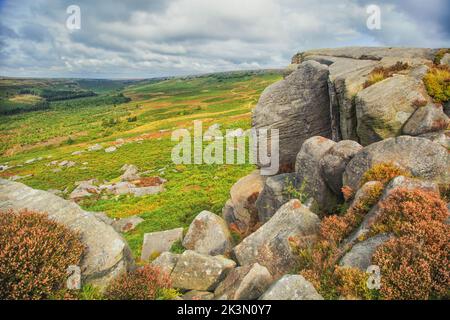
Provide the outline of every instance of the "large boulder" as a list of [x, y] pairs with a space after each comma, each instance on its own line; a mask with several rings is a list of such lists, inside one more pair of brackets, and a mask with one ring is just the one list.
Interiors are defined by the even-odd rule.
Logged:
[[343, 178], [344, 185], [348, 185], [354, 190], [358, 190], [363, 174], [375, 164], [386, 162], [392, 162], [410, 171], [414, 177], [445, 183], [450, 183], [450, 156], [445, 148], [438, 144], [424, 138], [406, 136], [394, 137], [369, 145], [355, 155], [346, 168]]
[[409, 135], [415, 136], [432, 132], [440, 131], [446, 129], [450, 123], [449, 119], [443, 110], [443, 107], [438, 105], [433, 104], [429, 104], [418, 108], [405, 124], [402, 130], [404, 134]]
[[356, 268], [366, 273], [367, 268], [372, 264], [372, 257], [378, 247], [383, 244], [390, 239], [391, 236], [386, 234], [381, 234], [370, 238], [362, 242], [355, 244], [350, 251], [346, 253], [340, 261], [339, 265], [345, 267]]
[[272, 281], [272, 276], [266, 268], [256, 263], [254, 264], [236, 268], [230, 271], [226, 277], [215, 290], [215, 297], [220, 300], [253, 300], [259, 298], [266, 290]]
[[255, 202], [264, 185], [265, 177], [260, 175], [260, 170], [256, 170], [248, 175], [240, 179], [231, 187], [230, 194], [230, 199], [225, 206], [223, 210], [223, 217], [229, 224], [234, 223], [240, 229], [244, 231], [254, 226], [258, 220], [257, 211], [255, 206]]
[[279, 129], [279, 136], [280, 166], [285, 167], [292, 167], [296, 156], [304, 140], [310, 137], [319, 135], [331, 138], [330, 109], [327, 80], [328, 76], [328, 67], [315, 61], [305, 61], [297, 69], [284, 79], [266, 88], [262, 94], [252, 116], [253, 127], [257, 129]]
[[429, 99], [422, 81], [406, 75], [396, 75], [375, 84], [358, 93], [355, 99], [356, 104], [357, 126], [357, 133], [361, 144], [365, 146], [384, 139], [401, 135], [401, 130], [403, 126], [415, 111], [417, 107], [414, 106], [415, 101], [426, 101]]
[[321, 210], [330, 211], [335, 208], [335, 207], [338, 202], [338, 198], [328, 186], [321, 174], [322, 170], [320, 161], [331, 148], [337, 144], [333, 141], [323, 137], [318, 136], [307, 139], [303, 144], [297, 156], [295, 166], [299, 187], [302, 187], [307, 196], [314, 198]]
[[292, 192], [291, 189], [297, 186], [297, 181], [295, 173], [287, 173], [269, 177], [268, 177], [265, 183], [262, 191], [259, 195], [256, 201], [256, 206], [260, 222], [267, 222], [275, 213], [281, 206], [294, 197], [288, 193]]
[[190, 250], [193, 250], [199, 253], [211, 255], [217, 255], [228, 254], [232, 247], [232, 238], [225, 221], [220, 217], [215, 214], [208, 211], [201, 211], [192, 222], [184, 238], [182, 243], [184, 247]]
[[84, 283], [89, 283], [104, 288], [113, 279], [124, 273], [134, 265], [130, 250], [126, 242], [111, 226], [99, 219], [92, 213], [84, 211], [76, 204], [44, 191], [36, 190], [19, 183], [0, 179], [0, 210], [6, 210], [11, 209], [17, 211], [27, 209], [38, 213], [47, 214], [50, 219], [67, 227], [72, 230], [80, 233], [82, 242], [86, 247], [85, 253], [80, 265], [82, 274], [82, 279]]
[[141, 254], [141, 260], [146, 261], [153, 256], [170, 250], [173, 244], [178, 241], [181, 241], [183, 236], [183, 228], [176, 228], [174, 229], [149, 233], [144, 234], [144, 238], [143, 243]]
[[261, 226], [258, 230], [247, 237], [238, 245], [234, 249], [235, 256], [240, 265], [247, 265], [257, 263], [267, 268], [274, 277], [278, 277], [287, 272], [295, 266], [296, 258], [291, 249], [289, 242], [289, 237], [309, 237], [313, 236], [317, 233], [320, 221], [317, 215], [301, 204], [299, 200], [294, 199], [283, 205], [268, 222]]
[[323, 300], [323, 298], [316, 290], [313, 285], [302, 276], [300, 275], [285, 275], [271, 286], [260, 298], [259, 300]]
[[341, 195], [342, 184], [342, 180], [343, 174], [347, 165], [354, 156], [356, 154], [361, 151], [363, 147], [355, 141], [349, 140], [343, 140], [332, 146], [329, 150], [328, 150], [320, 161], [321, 170], [322, 176], [325, 181], [331, 190], [337, 195]]
[[178, 260], [171, 274], [173, 287], [186, 290], [213, 291], [217, 286], [236, 265], [234, 261], [228, 259], [222, 256], [213, 256], [215, 257], [200, 254], [190, 250], [188, 250], [179, 256]]

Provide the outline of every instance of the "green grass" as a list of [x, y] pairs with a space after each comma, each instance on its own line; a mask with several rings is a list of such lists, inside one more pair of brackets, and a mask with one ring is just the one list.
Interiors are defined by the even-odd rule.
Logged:
[[[204, 120], [204, 130], [213, 123], [221, 123], [223, 130], [240, 127], [246, 129], [251, 127], [250, 113], [263, 89], [282, 77], [276, 73], [238, 73], [213, 75], [184, 79], [174, 79], [162, 81], [151, 80], [129, 83], [106, 83], [84, 82], [80, 85], [97, 92], [99, 96], [51, 102], [50, 109], [0, 117], [0, 164], [23, 165], [0, 173], [0, 177], [8, 178], [13, 175], [31, 176], [20, 181], [32, 187], [45, 190], [53, 189], [73, 191], [75, 182], [95, 178], [101, 182], [114, 180], [121, 174], [120, 169], [125, 163], [137, 165], [141, 172], [150, 170], [148, 176], [160, 176], [168, 180], [163, 193], [139, 198], [128, 196], [86, 199], [80, 204], [85, 210], [105, 212], [112, 217], [140, 216], [146, 220], [134, 230], [125, 235], [136, 257], [139, 257], [144, 233], [179, 227], [186, 228], [199, 212], [206, 210], [219, 214], [228, 197], [231, 186], [240, 178], [253, 170], [253, 165], [174, 165], [170, 157], [172, 148], [176, 143], [171, 141], [171, 131], [178, 128], [191, 128], [194, 120]], [[72, 152], [84, 149], [95, 143], [102, 143], [106, 148], [120, 137], [130, 142], [144, 135], [144, 141], [124, 144], [116, 153], [88, 152], [72, 157]], [[47, 164], [55, 160], [71, 160], [77, 162], [76, 166], [55, 173]], [[107, 126], [101, 124], [110, 119], [118, 119], [117, 125]], [[124, 103], [117, 98], [120, 92], [132, 100]], [[24, 165], [25, 160], [40, 157], [44, 158], [32, 164]], [[137, 117], [135, 122], [126, 121], [130, 117]], [[5, 85], [0, 79], [0, 91]], [[164, 168], [164, 175], [159, 171]], [[170, 130], [163, 133], [159, 130]]]

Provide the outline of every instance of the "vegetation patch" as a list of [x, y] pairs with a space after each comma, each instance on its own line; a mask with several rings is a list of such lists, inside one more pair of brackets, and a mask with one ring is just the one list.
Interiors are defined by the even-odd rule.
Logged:
[[394, 177], [400, 176], [411, 177], [411, 173], [404, 169], [398, 166], [391, 162], [383, 162], [374, 165], [368, 170], [363, 174], [360, 184], [361, 186], [370, 181], [378, 181], [385, 185], [389, 183]]
[[369, 73], [368, 78], [364, 84], [363, 83], [363, 88], [366, 88], [376, 83], [386, 79], [393, 76], [394, 74], [407, 69], [409, 68], [409, 64], [398, 61], [396, 64], [389, 67], [377, 67], [375, 68]]
[[0, 213], [0, 299], [47, 299], [64, 287], [67, 275], [66, 270], [71, 265], [79, 265], [83, 253], [84, 247], [79, 239], [79, 235], [64, 226], [50, 220], [43, 214], [27, 211], [9, 211]]
[[434, 65], [428, 72], [424, 77], [423, 80], [428, 93], [434, 100], [437, 103], [444, 103], [450, 100], [450, 67], [443, 65]]

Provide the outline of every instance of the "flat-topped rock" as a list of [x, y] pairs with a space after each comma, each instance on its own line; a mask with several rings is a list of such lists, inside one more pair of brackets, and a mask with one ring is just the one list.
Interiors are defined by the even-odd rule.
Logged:
[[174, 229], [149, 233], [144, 234], [144, 238], [143, 243], [141, 255], [141, 260], [146, 261], [153, 255], [162, 253], [170, 250], [173, 244], [178, 241], [181, 241], [183, 236], [183, 228], [176, 228]]

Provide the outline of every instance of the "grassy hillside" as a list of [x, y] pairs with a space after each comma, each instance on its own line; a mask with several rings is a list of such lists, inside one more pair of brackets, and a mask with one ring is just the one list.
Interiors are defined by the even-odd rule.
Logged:
[[[186, 227], [201, 210], [209, 210], [219, 214], [228, 197], [230, 186], [255, 168], [251, 165], [173, 165], [170, 156], [175, 143], [171, 141], [171, 131], [177, 128], [191, 128], [193, 120], [204, 120], [204, 128], [215, 123], [222, 124], [222, 129], [235, 128], [250, 128], [250, 113], [263, 89], [282, 77], [276, 72], [218, 74], [188, 78], [115, 83], [104, 81], [97, 82], [92, 80], [78, 81], [78, 87], [95, 92], [96, 96], [49, 102], [49, 109], [10, 115], [0, 115], [0, 163], [13, 167], [0, 173], [0, 177], [23, 176], [19, 181], [35, 188], [65, 190], [69, 194], [75, 187], [74, 182], [96, 178], [99, 182], [115, 180], [121, 174], [120, 169], [124, 164], [134, 164], [148, 176], [159, 176], [167, 179], [166, 191], [160, 194], [137, 198], [130, 196], [111, 196], [86, 199], [81, 204], [86, 210], [106, 212], [110, 217], [125, 217], [138, 214], [146, 220], [135, 230], [125, 235], [138, 258], [144, 233], [182, 226]], [[73, 152], [85, 149], [92, 144], [99, 143], [106, 147], [113, 145], [120, 138], [128, 142], [112, 154], [101, 151], [72, 155]], [[65, 160], [76, 161], [75, 167], [56, 170], [49, 162]], [[11, 85], [10, 80], [0, 80], [0, 91]], [[24, 163], [32, 158], [41, 159], [29, 164]], [[59, 88], [62, 84], [57, 82], [54, 87]], [[45, 81], [47, 87], [54, 88]], [[28, 83], [19, 85], [34, 86]]]

